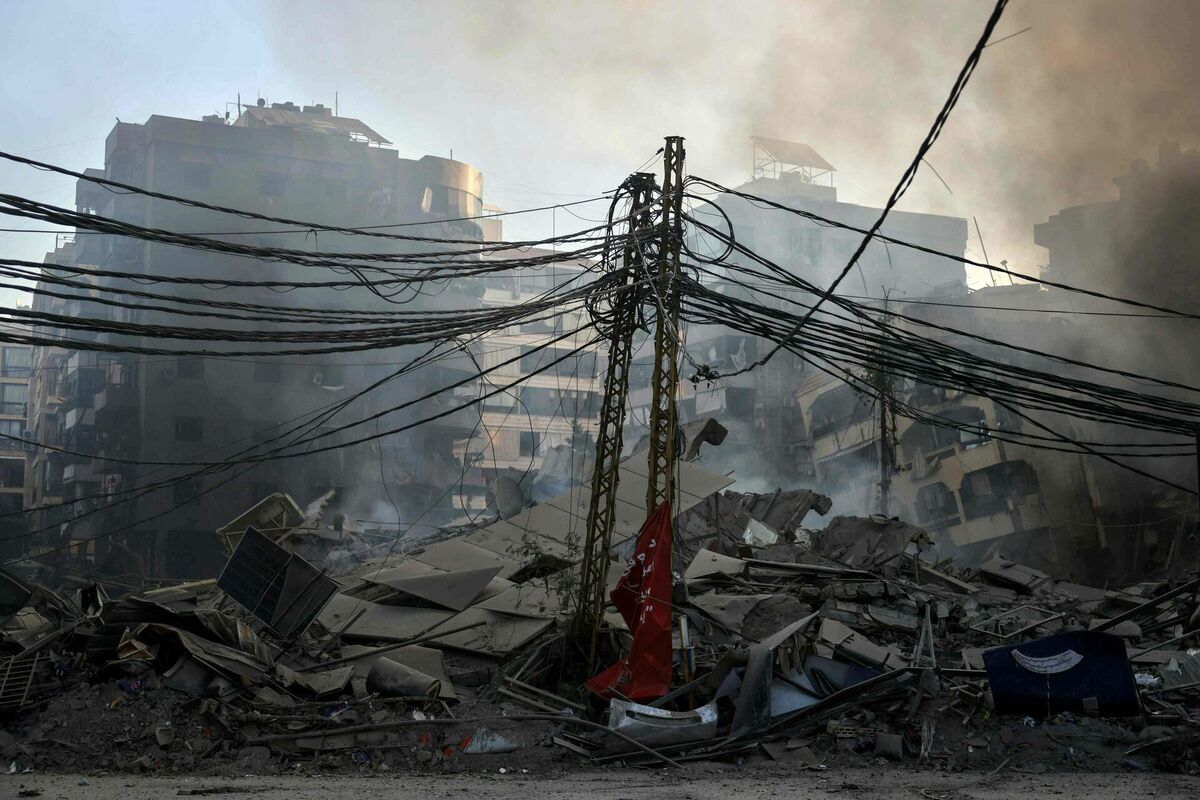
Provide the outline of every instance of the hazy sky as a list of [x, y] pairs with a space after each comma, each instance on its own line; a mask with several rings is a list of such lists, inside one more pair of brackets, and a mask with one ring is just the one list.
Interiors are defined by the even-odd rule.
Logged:
[[[990, 2], [920, 0], [679, 2], [61, 2], [8, 2], [0, 42], [6, 77], [0, 84], [0, 148], [77, 168], [102, 165], [103, 141], [116, 119], [142, 123], [151, 113], [189, 117], [223, 112], [234, 99], [333, 103], [337, 91], [342, 114], [359, 117], [394, 141], [402, 156], [449, 153], [484, 170], [486, 201], [511, 209], [579, 199], [612, 187], [652, 156], [666, 134], [686, 136], [689, 172], [733, 183], [749, 177], [751, 133], [807, 142], [836, 166], [841, 200], [881, 205], [926, 131], [991, 9]], [[1113, 197], [1111, 178], [1137, 157], [1153, 159], [1159, 141], [1173, 138], [1195, 147], [1200, 111], [1195, 95], [1200, 3], [1184, 0], [1014, 0], [996, 36], [1033, 29], [987, 50], [972, 84], [930, 158], [954, 193], [923, 169], [901, 208], [978, 218], [990, 259], [1035, 272], [1045, 253], [1032, 244], [1032, 226], [1065, 205]], [[74, 186], [52, 175], [1, 164], [2, 191], [71, 206]], [[0, 253], [39, 260], [55, 237], [0, 232]], [[561, 212], [527, 217], [509, 235], [538, 235], [579, 222]], [[44, 227], [8, 217], [0, 227]], [[971, 252], [981, 252], [972, 230]]]

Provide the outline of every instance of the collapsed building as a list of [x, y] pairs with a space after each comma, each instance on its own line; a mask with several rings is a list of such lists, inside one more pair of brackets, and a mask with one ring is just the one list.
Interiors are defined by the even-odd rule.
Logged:
[[[891, 398], [947, 418], [954, 429], [907, 421], [885, 436], [887, 405], [819, 375], [777, 373], [765, 387], [792, 410], [783, 449], [798, 476], [767, 492], [733, 491], [727, 453], [768, 463], [764, 415], [728, 415], [732, 432], [701, 413], [700, 396], [728, 389], [693, 386], [669, 503], [647, 511], [656, 484], [637, 444], [612, 485], [611, 546], [598, 552], [611, 604], [589, 643], [579, 638], [582, 574], [597, 567], [580, 534], [592, 534], [586, 430], [577, 423], [517, 447], [517, 459], [543, 457], [539, 473], [502, 488], [501, 455], [512, 453], [492, 447], [494, 498], [467, 518], [410, 537], [348, 526], [341, 488], [294, 469], [300, 500], [257, 484], [236, 518], [194, 519], [188, 542], [191, 575], [170, 574], [171, 549], [141, 551], [116, 536], [112, 551], [79, 548], [97, 567], [84, 575], [50, 569], [0, 575], [0, 708], [9, 721], [0, 749], [16, 769], [63, 768], [86, 757], [121, 770], [186, 770], [223, 763], [250, 769], [289, 769], [305, 763], [353, 769], [455, 765], [462, 759], [550, 751], [563, 762], [679, 765], [689, 760], [765, 758], [818, 769], [879, 757], [936, 769], [1001, 768], [1016, 755], [1044, 752], [1055, 768], [1093, 769], [1133, 763], [1194, 772], [1200, 666], [1195, 649], [1200, 580], [1173, 573], [1116, 587], [1060, 553], [1084, 540], [1074, 527], [1104, 532], [1094, 506], [1111, 487], [1076, 462], [1014, 454], [995, 434], [1021, 427], [1002, 407], [919, 385], [890, 386]], [[149, 397], [152, 384], [127, 378], [146, 365], [72, 355], [74, 380], [93, 401], [67, 410], [62, 431], [75, 431], [72, 448], [116, 446], [99, 434], [123, 387]], [[400, 481], [401, 504], [436, 496], [437, 464], [456, 464], [460, 492], [472, 463], [487, 459], [461, 432], [415, 443], [427, 468]], [[527, 396], [475, 415], [474, 425], [511, 433], [506, 417], [518, 404], [546, 419], [584, 416], [590, 385], [554, 383], [553, 394]], [[917, 291], [894, 302], [914, 314], [978, 314], [996, 294], [964, 300], [954, 279], [940, 300]], [[825, 167], [806, 151], [757, 140], [773, 159], [808, 159], [798, 170], [758, 178], [810, 186]], [[320, 391], [339, 392], [352, 382], [350, 364], [298, 366]], [[206, 418], [177, 416], [150, 434], [192, 443]], [[749, 340], [716, 346], [702, 336], [711, 360], [747, 361]], [[466, 285], [446, 299], [501, 303], [504, 291]], [[234, 420], [228, 401], [207, 390], [178, 409], [215, 408]], [[653, 658], [636, 661], [651, 604], [657, 608]], [[656, 669], [654, 689], [621, 695], [622, 681]], [[180, 358], [153, 383], [205, 371]], [[882, 514], [839, 516], [818, 527], [811, 518], [875, 504]], [[249, 116], [243, 127], [271, 130], [291, 116]], [[736, 393], [712, 399], [718, 412], [747, 408]], [[867, 477], [875, 454], [883, 456], [877, 498]], [[546, 333], [517, 328], [501, 346], [523, 348], [520, 336]], [[137, 582], [113, 562], [140, 559]], [[394, 463], [379, 449], [353, 465]], [[612, 673], [622, 680], [598, 689], [597, 677]], [[72, 461], [72, 477], [94, 465]], [[653, 593], [641, 580], [657, 568]], [[76, 527], [58, 531], [69, 545]], [[534, 376], [534, 362], [514, 374]]]
[[[1199, 718], [1200, 659], [1192, 649], [1199, 580], [1146, 582], [1115, 591], [1072, 582], [996, 556], [965, 569], [950, 563], [953, 547], [921, 528], [883, 517], [836, 517], [822, 529], [805, 527], [832, 508], [828, 497], [798, 487], [760, 495], [728, 491], [732, 479], [701, 466], [718, 435], [709, 424], [692, 429], [679, 479], [671, 536], [670, 611], [665, 633], [670, 689], [653, 698], [595, 697], [578, 686], [587, 662], [569, 632], [586, 498], [579, 487], [508, 516], [383, 554], [300, 509], [287, 495], [273, 494], [211, 533], [227, 559], [218, 577], [132, 592], [106, 579], [56, 591], [0, 574], [0, 708], [6, 722], [0, 750], [17, 771], [96, 768], [136, 772], [185, 771], [225, 766], [244, 771], [406, 769], [630, 764], [676, 767], [691, 760], [776, 760], [799, 770], [836, 768], [879, 757], [921, 768], [996, 770], [1016, 760], [1029, 769], [1097, 770], [1130, 765], [1196, 771], [1194, 726]], [[622, 585], [621, 563], [646, 546], [646, 464], [640, 454], [622, 462], [608, 585]], [[635, 619], [609, 610], [600, 633], [600, 662], [622, 664], [637, 645]]]
[[[680, 387], [682, 419], [714, 416], [734, 432], [730, 445], [715, 454], [716, 463], [737, 471], [741, 486], [763, 488], [800, 479], [834, 498], [836, 507], [862, 514], [880, 512], [912, 521], [953, 542], [965, 564], [999, 553], [1065, 577], [1095, 581], [1131, 581], [1181, 564], [1194, 545], [1195, 510], [1186, 494], [1096, 457], [1024, 446], [1004, 439], [1016, 434], [1045, 433], [1011, 409], [987, 398], [911, 382], [886, 387], [889, 398], [949, 427], [881, 408], [876, 376], [863, 374], [858, 388], [814, 368], [799, 355], [784, 351], [754, 370], [741, 372], [773, 346], [771, 342], [717, 325], [695, 325], [687, 330], [689, 360], [723, 376], [714, 382], [699, 374]], [[966, 221], [933, 215], [891, 213], [882, 233], [945, 255], [873, 241], [840, 292], [872, 299], [914, 330], [962, 346], [971, 354], [1018, 364], [1031, 363], [1030, 354], [981, 341], [989, 339], [1138, 372], [1150, 362], [1163, 377], [1188, 383], [1191, 360], [1166, 352], [1178, 339], [1180, 320], [1153, 314], [1121, 315], [1122, 335], [1111, 335], [1112, 305], [1102, 300], [1032, 284], [994, 285], [968, 291], [962, 256], [966, 242]], [[1120, 199], [1066, 209], [1035, 230], [1036, 241], [1050, 250], [1048, 278], [1171, 305], [1183, 261], [1198, 250], [1176, 209], [1196, 205], [1197, 152], [1163, 147], [1157, 169], [1136, 161], [1129, 175], [1116, 178]], [[818, 286], [828, 285], [862, 235], [767, 208], [732, 193], [713, 199], [719, 212], [698, 207], [696, 214], [775, 264]], [[832, 166], [806, 145], [754, 137], [754, 176], [739, 190], [859, 228], [870, 226], [870, 209], [837, 202]], [[1037, 419], [1070, 438], [1102, 442], [1128, 440], [1130, 430], [1039, 413]], [[1132, 455], [1120, 460], [1153, 475], [1163, 475], [1185, 486], [1195, 485], [1195, 464], [1185, 455], [1167, 459]], [[634, 423], [644, 420], [650, 397], [648, 360], [631, 372], [642, 387], [631, 392]], [[798, 289], [774, 289], [778, 296], [756, 295], [756, 300], [785, 310], [812, 297]], [[701, 276], [716, 291], [735, 294], [746, 290], [715, 267]], [[1137, 441], [1151, 449], [1167, 447], [1169, 438], [1138, 433]], [[1147, 258], [1162, 271], [1159, 281], [1142, 279]], [[692, 248], [702, 254], [721, 250], [700, 236]], [[735, 251], [727, 261], [754, 263]], [[967, 342], [946, 328], [977, 338]]]
[[[995, 553], [1081, 580], [1122, 583], [1182, 566], [1194, 551], [1195, 501], [1185, 493], [1098, 457], [1030, 448], [1004, 439], [1015, 433], [1045, 433], [1012, 410], [987, 398], [915, 384], [890, 387], [896, 400], [959, 427], [944, 427], [899, 416], [886, 442], [881, 439], [879, 395], [861, 392], [820, 373], [808, 379], [796, 395], [814, 482], [842, 505], [877, 510], [886, 462], [890, 496], [887, 510], [952, 540], [968, 563]], [[1035, 238], [1051, 255], [1043, 274], [1053, 280], [1175, 306], [1191, 284], [1172, 277], [1185, 253], [1198, 252], [1189, 232], [1176, 236], [1177, 204], [1185, 208], [1196, 203], [1197, 151], [1181, 152], [1178, 146], [1164, 145], [1157, 170], [1142, 161], [1134, 162], [1130, 174], [1116, 179], [1119, 199], [1065, 209], [1035, 229]], [[928, 335], [945, 335], [929, 325], [1132, 371], [1151, 372], [1168, 380], [1190, 381], [1190, 343], [1178, 340], [1179, 321], [1163, 315], [1116, 312], [1102, 299], [1031, 284], [982, 287], [966, 295], [912, 298], [889, 305]], [[1179, 440], [1044, 412], [1034, 417], [1073, 439], [1096, 442], [1133, 440], [1144, 453]], [[1186, 453], [1167, 458], [1122, 456], [1121, 462], [1186, 486], [1196, 485], [1195, 460]], [[982, 357], [1025, 363], [1031, 354], [975, 340], [963, 346]], [[1120, 315], [1121, 335], [1112, 335], [1113, 314]], [[1064, 375], [1085, 374], [1082, 369], [1063, 365]]]

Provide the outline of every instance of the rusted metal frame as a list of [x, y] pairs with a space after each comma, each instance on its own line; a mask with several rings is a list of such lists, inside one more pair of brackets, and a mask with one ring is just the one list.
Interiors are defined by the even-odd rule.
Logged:
[[[637, 319], [637, 295], [634, 291], [616, 292], [611, 327], [608, 333], [608, 361], [597, 435], [595, 463], [591, 484], [574, 624], [575, 633], [579, 640], [587, 639], [589, 669], [594, 665], [596, 656], [596, 634], [603, 614], [609, 557], [616, 510], [618, 484], [633, 338]], [[645, 268], [641, 261], [641, 247], [637, 239], [649, 225], [654, 182], [652, 174], [636, 173], [627, 182], [630, 192], [630, 239], [624, 248], [622, 269], [627, 273], [621, 285], [632, 288]]]
[[654, 291], [658, 314], [655, 336], [654, 363], [650, 420], [646, 508], [648, 517], [663, 502], [671, 501], [674, 496], [678, 420], [675, 396], [678, 385], [679, 333], [680, 300], [678, 292], [682, 235], [682, 211], [684, 150], [682, 136], [666, 137], [664, 156], [663, 208], [659, 228], [660, 241]]

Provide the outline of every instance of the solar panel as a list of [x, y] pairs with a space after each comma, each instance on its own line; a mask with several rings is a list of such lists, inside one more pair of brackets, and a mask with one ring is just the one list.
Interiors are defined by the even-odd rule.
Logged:
[[338, 589], [338, 584], [326, 574], [302, 558], [285, 550], [252, 527], [248, 527], [218, 579], [217, 586], [236, 602], [285, 640], [297, 636], [307, 628]]

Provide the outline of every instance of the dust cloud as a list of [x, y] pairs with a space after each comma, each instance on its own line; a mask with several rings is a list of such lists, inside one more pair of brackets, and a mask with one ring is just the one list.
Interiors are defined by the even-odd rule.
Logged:
[[[875, 206], [884, 200], [927, 129], [991, 8], [990, 2], [952, 3], [917, 0], [762, 2], [468, 3], [351, 2], [332, 15], [321, 3], [280, 3], [274, 7], [274, 56], [301, 80], [324, 86], [330, 63], [337, 64], [347, 108], [394, 133], [402, 147], [436, 144], [439, 153], [449, 148], [488, 172], [490, 201], [513, 207], [537, 205], [545, 194], [585, 193], [609, 187], [651, 157], [667, 133], [687, 136], [690, 171], [728, 182], [749, 176], [749, 134], [759, 134], [808, 142], [837, 167], [841, 199]], [[1046, 256], [1032, 241], [1032, 227], [1065, 205], [1113, 198], [1112, 177], [1128, 170], [1131, 159], [1152, 157], [1162, 140], [1194, 145], [1200, 123], [1193, 78], [1200, 73], [1200, 5], [1186, 0], [1135, 3], [1118, 0], [1014, 1], [994, 38], [1029, 30], [990, 48], [930, 160], [954, 194], [926, 168], [902, 208], [978, 218], [989, 257], [1033, 272]]]

